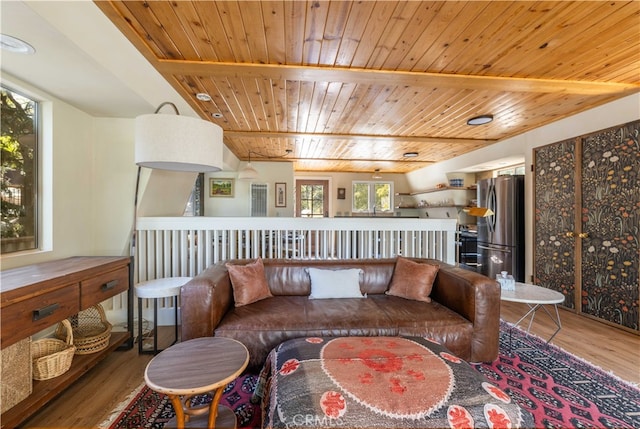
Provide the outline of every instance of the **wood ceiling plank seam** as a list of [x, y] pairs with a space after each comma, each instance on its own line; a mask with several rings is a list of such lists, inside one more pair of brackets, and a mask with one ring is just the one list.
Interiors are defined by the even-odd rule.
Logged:
[[[633, 53], [629, 59], [635, 58], [635, 66], [632, 64], [628, 67], [636, 67], [640, 61], [640, 34], [636, 28], [640, 28], [640, 13], [636, 13], [636, 15], [629, 17], [603, 31], [600, 38], [592, 40], [589, 38], [579, 40], [579, 45], [589, 44], [589, 49], [571, 56], [571, 65], [573, 73], [566, 73], [567, 78], [575, 77], [579, 80], [587, 78], [592, 79], [599, 75], [599, 71], [609, 68], [608, 64], [619, 64], [619, 58], [626, 58], [629, 51]], [[588, 68], [585, 64], [593, 64], [593, 58], [603, 58], [604, 62], [595, 67]], [[622, 49], [619, 47], [629, 45], [629, 49]], [[612, 79], [605, 77], [602, 80], [607, 81]], [[627, 43], [628, 39], [634, 43]], [[596, 40], [602, 41], [598, 44]], [[638, 78], [634, 81], [638, 82]]]
[[456, 9], [461, 7], [462, 2], [419, 2], [418, 7], [403, 29], [402, 35], [398, 40], [380, 68], [388, 70], [410, 70], [413, 64], [418, 58], [416, 52], [424, 52], [425, 48], [432, 45], [430, 28], [433, 22], [443, 9], [447, 10], [450, 8]]
[[373, 50], [370, 57], [363, 68], [378, 70], [382, 69], [387, 60], [402, 38], [405, 28], [411, 20], [419, 6], [418, 2], [405, 1], [403, 2], [398, 2], [390, 20], [382, 32], [380, 40], [382, 43], [377, 44]]
[[201, 59], [187, 34], [185, 34], [185, 29], [179, 19], [172, 3], [159, 1], [157, 2], [144, 2], [148, 5], [146, 7], [151, 13], [160, 25], [160, 32], [170, 41], [176, 52], [172, 58], [170, 50], [164, 53], [167, 58], [184, 59], [197, 61]]
[[298, 128], [298, 108], [300, 101], [300, 81], [295, 81], [285, 80], [286, 88], [286, 104], [287, 108], [286, 115], [286, 132], [295, 132]]
[[306, 13], [303, 52], [303, 58], [302, 63], [306, 65], [319, 65], [322, 51], [322, 45], [328, 10], [329, 1], [314, 0], [309, 2]]
[[148, 34], [134, 15], [125, 4], [119, 1], [97, 1], [95, 3], [100, 9], [132, 43], [151, 64], [161, 55], [161, 50], [154, 40], [144, 36]]
[[[191, 46], [195, 56], [194, 59], [201, 60], [210, 59], [213, 57], [208, 53], [212, 52], [209, 44], [202, 41], [207, 38], [205, 30], [198, 14], [195, 9], [192, 1], [184, 1], [182, 2], [170, 2], [171, 8], [175, 16], [175, 20], [184, 33], [186, 40], [182, 42], [186, 46]], [[170, 29], [173, 33], [174, 28]]]
[[[522, 76], [517, 70], [521, 69], [521, 64], [527, 61], [527, 57], [532, 39], [541, 34], [541, 28], [545, 28], [548, 22], [552, 22], [556, 16], [564, 14], [564, 11], [572, 6], [570, 2], [545, 1], [535, 3], [520, 13], [517, 20], [510, 24], [509, 39], [504, 47], [504, 51], [498, 60], [492, 62], [491, 70], [487, 70], [487, 74], [496, 75], [501, 75], [517, 77], [530, 77], [528, 76]], [[535, 42], [535, 50], [545, 42]]]
[[306, 12], [307, 2], [299, 1], [284, 1], [285, 16], [283, 20], [283, 26], [285, 30], [285, 64], [303, 65], [304, 38], [306, 25]]
[[[518, 64], [520, 68], [514, 68], [518, 76], [539, 76], [564, 78], [568, 76], [563, 65], [552, 59], [556, 58], [571, 58], [577, 53], [574, 47], [578, 46], [582, 49], [588, 49], [587, 45], [591, 44], [594, 40], [583, 40], [588, 43], [578, 42], [584, 32], [584, 27], [591, 27], [592, 18], [598, 14], [598, 9], [594, 10], [592, 5], [587, 6], [575, 4], [573, 8], [569, 4], [561, 12], [557, 13], [542, 24], [541, 31], [537, 31], [529, 38], [527, 46], [520, 52], [521, 60]], [[549, 50], [553, 50], [554, 55], [550, 54]]]
[[[527, 26], [529, 9], [536, 2], [522, 2], [516, 1], [510, 3], [508, 8], [501, 14], [499, 14], [494, 22], [494, 27], [489, 27], [486, 34], [478, 45], [474, 47], [473, 51], [477, 57], [484, 58], [482, 67], [478, 67], [478, 70], [474, 74], [481, 75], [502, 76], [501, 73], [505, 76], [509, 76], [509, 67], [513, 62], [511, 55], [515, 56], [513, 49], [514, 43], [517, 39], [517, 29]], [[499, 72], [497, 68], [504, 63], [508, 63]], [[463, 63], [463, 70], [469, 70], [468, 65]]]
[[[425, 135], [442, 135], [444, 130], [448, 130], [449, 127], [456, 127], [456, 129], [465, 127], [468, 117], [461, 117], [460, 106], [471, 98], [475, 98], [476, 92], [466, 91], [456, 91], [455, 97], [447, 97], [446, 103], [437, 115], [432, 118], [427, 122], [423, 122], [418, 123], [411, 131], [412, 134]], [[450, 115], [454, 115], [454, 119], [450, 119]], [[424, 123], [424, 126], [419, 126], [420, 123]], [[428, 126], [428, 131], [423, 127]]]
[[285, 28], [283, 24], [285, 15], [283, 1], [261, 1], [260, 4], [262, 11], [264, 25], [268, 63], [273, 64], [281, 64], [286, 62], [286, 37]]
[[425, 113], [434, 102], [434, 98], [430, 97], [433, 94], [437, 94], [437, 89], [419, 89], [409, 87], [409, 89], [412, 93], [406, 98], [403, 101], [407, 108], [403, 114], [403, 115], [395, 118], [395, 124], [388, 127], [388, 132], [393, 135], [405, 135], [412, 134], [408, 126], [410, 124], [415, 121], [420, 121], [424, 120]]
[[251, 129], [259, 131], [268, 129], [265, 123], [266, 118], [265, 117], [264, 107], [257, 83], [258, 79], [252, 78], [244, 78], [240, 77], [237, 81], [236, 91], [242, 95], [238, 98], [245, 100], [243, 108], [247, 117], [251, 120]]
[[327, 110], [328, 118], [326, 119], [324, 127], [332, 133], [336, 131], [340, 126], [342, 122], [342, 115], [354, 94], [357, 88], [357, 84], [349, 83], [333, 82], [341, 85], [340, 86], [339, 93], [330, 112]]
[[273, 108], [276, 115], [276, 131], [287, 131], [287, 118], [288, 120], [287, 112], [288, 106], [286, 80], [270, 80], [273, 102], [274, 103]]
[[138, 34], [138, 37], [143, 40], [145, 45], [151, 48], [156, 56], [155, 60], [162, 59], [175, 59], [179, 58], [179, 51], [158, 20], [151, 9], [146, 7], [143, 2], [127, 2], [125, 6], [130, 13], [130, 26], [134, 23], [138, 23], [138, 27], [144, 32]]
[[331, 1], [329, 6], [323, 34], [319, 59], [319, 65], [335, 66], [337, 62], [337, 56], [343, 40], [348, 18], [353, 2], [349, 1]]
[[235, 113], [240, 108], [237, 108], [236, 98], [229, 94], [233, 93], [230, 88], [229, 83], [226, 79], [220, 80], [214, 79], [208, 76], [202, 77], [202, 84], [206, 91], [212, 98], [212, 103], [214, 107], [218, 112], [223, 114], [222, 123], [224, 124], [223, 129], [241, 129], [241, 125]]
[[[425, 96], [423, 102], [419, 104], [413, 109], [416, 113], [408, 112], [403, 121], [406, 125], [397, 132], [403, 135], [422, 135], [418, 130], [426, 126], [437, 119], [441, 114], [452, 95], [449, 89], [434, 88], [428, 92], [430, 96]], [[420, 95], [423, 91], [418, 91]]]
[[370, 134], [388, 134], [391, 127], [397, 123], [397, 119], [405, 114], [407, 103], [405, 103], [405, 97], [408, 97], [408, 93], [412, 91], [410, 87], [394, 85], [389, 84], [385, 87], [384, 91], [380, 93], [380, 97], [374, 104], [374, 108], [368, 116], [367, 121]]
[[[479, 10], [485, 7], [484, 2], [443, 2], [443, 6], [431, 20], [422, 33], [419, 39], [412, 49], [407, 52], [407, 57], [400, 62], [394, 69], [407, 70], [440, 72], [443, 68], [443, 63], [446, 63], [455, 44], [464, 30], [475, 18]], [[428, 67], [418, 68], [417, 63]]]
[[[418, 71], [437, 70], [448, 70], [454, 73], [480, 73], [487, 67], [487, 62], [477, 53], [478, 43], [485, 42], [485, 33], [489, 31], [494, 27], [502, 28], [504, 23], [502, 15], [505, 7], [506, 2], [483, 2], [483, 7], [479, 7], [475, 10], [476, 14], [455, 39], [448, 43], [446, 47], [442, 46], [442, 52], [447, 52], [448, 61], [440, 67], [436, 66], [435, 62], [441, 62], [438, 53], [433, 51], [425, 53], [416, 64], [412, 70]], [[476, 55], [470, 60], [469, 55]]]
[[345, 107], [345, 109], [341, 115], [341, 125], [338, 127], [337, 132], [344, 133], [350, 132], [358, 134], [363, 133], [363, 125], [359, 122], [362, 117], [366, 117], [372, 102], [381, 90], [380, 86], [374, 85], [357, 85], [354, 95], [355, 95]]
[[[375, 48], [381, 44], [381, 39], [384, 32], [391, 20], [394, 10], [398, 7], [396, 2], [384, 1], [379, 1], [375, 2], [365, 2], [360, 4], [373, 5], [374, 7], [358, 40], [357, 46], [354, 53], [351, 61], [347, 66], [361, 68], [365, 68], [372, 56]], [[346, 62], [339, 59], [339, 63]]]
[[268, 130], [278, 131], [279, 129], [277, 104], [272, 80], [268, 78], [265, 78], [257, 80], [258, 88], [262, 101], [262, 105], [265, 116], [265, 121], [267, 124]]
[[[583, 57], [591, 59], [596, 58], [593, 51], [598, 50], [593, 46], [603, 39], [606, 45], [617, 46], [617, 42], [611, 39], [619, 36], [622, 26], [615, 25], [616, 29], [601, 38], [586, 36], [585, 27], [596, 27], [601, 20], [596, 21], [595, 17], [600, 15], [603, 8], [607, 4], [596, 2], [599, 8], [595, 10], [586, 8], [581, 5], [568, 6], [564, 8], [563, 12], [553, 17], [543, 24], [542, 31], [536, 33], [536, 37], [532, 37], [528, 40], [528, 44], [520, 54], [523, 60], [519, 62], [519, 69], [514, 69], [518, 76], [527, 77], [537, 77], [541, 76], [560, 79], [573, 77], [578, 81], [593, 72], [587, 67], [574, 67], [575, 71], [580, 69], [580, 73], [571, 73], [555, 61], [551, 60], [544, 61], [544, 57], [558, 58], [568, 58]], [[580, 25], [566, 24], [567, 18], [579, 20], [589, 19]], [[552, 35], [543, 31], [548, 28], [562, 28], [562, 31], [554, 31]], [[554, 49], [554, 56], [549, 53], [549, 49]], [[580, 47], [580, 51], [575, 51], [574, 46]], [[588, 9], [590, 13], [584, 13]]]
[[[522, 15], [522, 11], [527, 9], [531, 2], [518, 1], [504, 2], [493, 1], [488, 4], [484, 11], [492, 15], [491, 21], [484, 25], [483, 31], [476, 37], [473, 49], [464, 52], [464, 54], [473, 54], [473, 58], [462, 61], [460, 65], [450, 64], [447, 66], [456, 73], [462, 74], [466, 71], [474, 70], [472, 74], [483, 75], [490, 73], [493, 66], [493, 62], [505, 55], [505, 51], [511, 42], [510, 35], [506, 30], [516, 25], [516, 20]], [[425, 70], [430, 70], [430, 65], [425, 62], [421, 61], [421, 68]], [[480, 17], [475, 25], [480, 25]]]
[[245, 63], [252, 63], [252, 57], [250, 52], [239, 5], [237, 1], [218, 1], [215, 3], [221, 18], [222, 25], [232, 53], [234, 62]]
[[347, 19], [339, 48], [333, 65], [348, 67], [352, 65], [355, 53], [362, 42], [365, 29], [371, 17], [371, 14], [376, 4], [375, 2], [353, 2]]
[[300, 95], [298, 104], [297, 109], [297, 115], [296, 122], [298, 127], [295, 131], [302, 132], [310, 132], [306, 129], [307, 123], [307, 119], [310, 114], [310, 110], [313, 97], [313, 93], [315, 85], [315, 82], [301, 81], [300, 84]]
[[252, 63], [269, 63], [268, 43], [266, 37], [266, 27], [260, 2], [243, 2], [242, 6], [238, 6], [241, 15], [242, 25], [245, 33], [245, 37]]
[[320, 125], [320, 117], [325, 108], [325, 102], [331, 100], [327, 100], [327, 93], [330, 87], [330, 82], [316, 82], [314, 86], [314, 92], [310, 108], [310, 114], [307, 118], [307, 122], [304, 127], [306, 131], [317, 133], [324, 129], [324, 125]]
[[331, 116], [335, 110], [339, 97], [343, 87], [343, 84], [338, 82], [329, 82], [327, 89], [326, 94], [316, 127], [316, 132], [332, 133], [332, 130], [329, 124]]
[[231, 61], [233, 57], [232, 51], [225, 33], [222, 21], [215, 2], [207, 1], [193, 1], [193, 6], [201, 21], [205, 35], [202, 43], [207, 43], [210, 47], [211, 57], [210, 61]]
[[526, 62], [526, 57], [527, 47], [530, 41], [540, 28], [544, 28], [547, 21], [551, 21], [555, 15], [561, 14], [564, 9], [571, 6], [571, 2], [559, 2], [553, 1], [547, 1], [537, 2], [526, 10], [519, 18], [513, 27], [511, 39], [505, 49], [504, 55], [500, 56], [500, 61], [494, 61], [491, 71], [486, 74], [493, 74], [517, 77], [534, 77], [532, 76], [521, 76], [515, 72], [519, 67], [520, 63]]
[[257, 129], [255, 123], [252, 119], [252, 115], [251, 106], [246, 103], [247, 98], [245, 89], [241, 77], [228, 77], [225, 79], [226, 89], [226, 95], [222, 95], [228, 103], [231, 99], [234, 103], [229, 103], [231, 107], [233, 105], [237, 106], [235, 110], [237, 113], [234, 115], [236, 119], [240, 129], [247, 130], [253, 130]]

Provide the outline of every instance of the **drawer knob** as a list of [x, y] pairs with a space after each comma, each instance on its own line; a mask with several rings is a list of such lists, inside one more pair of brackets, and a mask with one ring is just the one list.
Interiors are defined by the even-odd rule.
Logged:
[[101, 286], [101, 290], [103, 291], [107, 291], [115, 288], [118, 284], [118, 280], [113, 280], [111, 281], [106, 283]]
[[37, 321], [49, 316], [55, 312], [59, 307], [59, 303], [55, 303], [50, 305], [49, 305], [33, 311], [32, 321]]

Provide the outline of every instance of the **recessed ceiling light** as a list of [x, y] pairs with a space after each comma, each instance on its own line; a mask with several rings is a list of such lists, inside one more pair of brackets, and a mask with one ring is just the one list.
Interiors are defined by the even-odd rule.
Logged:
[[493, 115], [479, 115], [481, 116], [474, 117], [467, 120], [467, 125], [473, 125], [471, 126], [481, 125], [489, 123], [493, 121]]
[[223, 118], [223, 114], [218, 112], [214, 113], [212, 113], [212, 117], [218, 119], [219, 119]]
[[413, 158], [418, 156], [418, 152], [405, 152], [403, 155], [403, 157], [408, 158]]
[[206, 102], [211, 101], [211, 99], [212, 99], [210, 95], [206, 93], [198, 93], [197, 92], [196, 97], [198, 100]]
[[3, 50], [15, 53], [24, 54], [35, 54], [35, 48], [26, 42], [12, 36], [4, 34], [0, 34], [0, 46]]

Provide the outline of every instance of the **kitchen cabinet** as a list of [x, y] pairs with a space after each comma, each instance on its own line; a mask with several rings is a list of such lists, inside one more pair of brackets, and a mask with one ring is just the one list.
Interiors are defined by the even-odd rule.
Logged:
[[640, 134], [640, 121], [631, 123], [534, 149], [534, 192], [535, 206], [534, 283], [565, 294], [564, 307], [587, 316], [640, 334], [639, 305], [640, 287], [638, 271], [640, 208], [640, 148], [638, 139]]
[[3, 413], [1, 417], [2, 427], [14, 427], [23, 421], [103, 359], [109, 353], [120, 347], [131, 348], [133, 344], [133, 297], [131, 257], [97, 257], [74, 257], [7, 270], [1, 272], [2, 288], [0, 295], [0, 314], [1, 330], [0, 345], [2, 349], [45, 329], [78, 312], [123, 292], [127, 292], [128, 309], [127, 332], [112, 331], [109, 346], [105, 349], [91, 354], [74, 356], [70, 370], [60, 376], [47, 380], [33, 382], [33, 391], [27, 398]]

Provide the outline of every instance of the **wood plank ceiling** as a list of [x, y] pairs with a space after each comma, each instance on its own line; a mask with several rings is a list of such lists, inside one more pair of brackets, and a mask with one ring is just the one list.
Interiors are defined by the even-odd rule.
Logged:
[[[201, 116], [223, 127], [225, 144], [240, 160], [270, 158], [294, 162], [296, 171], [358, 171], [407, 172], [465, 153], [640, 90], [640, 1], [307, 1], [96, 1], [97, 5]], [[492, 113], [494, 122], [481, 126], [467, 126], [467, 118]], [[210, 94], [212, 101], [198, 101], [197, 93]], [[418, 152], [417, 158], [402, 157], [405, 152]]]

